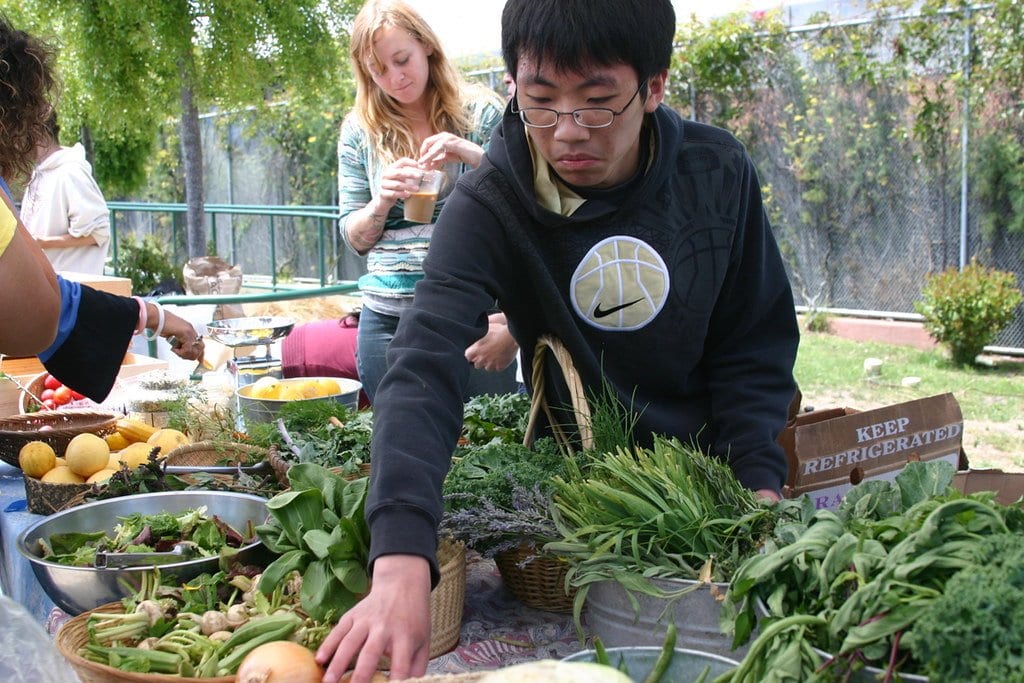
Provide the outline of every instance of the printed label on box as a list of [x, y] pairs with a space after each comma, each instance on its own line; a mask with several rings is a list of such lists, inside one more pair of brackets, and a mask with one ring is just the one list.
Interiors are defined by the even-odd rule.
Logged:
[[909, 461], [943, 459], [957, 466], [960, 462], [963, 427], [963, 419], [958, 403], [949, 393], [864, 412], [828, 411], [823, 417], [809, 413], [798, 416], [784, 431], [779, 440], [787, 452], [790, 468], [787, 486], [790, 495], [811, 494], [818, 507], [835, 508], [852, 485], [867, 479], [893, 479]]

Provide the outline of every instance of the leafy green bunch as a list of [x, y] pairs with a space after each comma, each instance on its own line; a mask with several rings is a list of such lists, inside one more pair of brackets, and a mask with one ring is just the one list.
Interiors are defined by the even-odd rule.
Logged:
[[472, 398], [464, 405], [463, 436], [469, 444], [484, 444], [496, 439], [506, 443], [520, 443], [524, 441], [529, 416], [530, 396], [522, 392], [496, 395], [480, 395]]
[[629, 589], [660, 596], [664, 593], [646, 579], [651, 577], [727, 581], [742, 561], [756, 552], [775, 524], [776, 512], [739, 483], [727, 464], [675, 439], [657, 436], [651, 448], [621, 449], [593, 457], [585, 471], [577, 469], [555, 479], [554, 520], [563, 540], [547, 544], [544, 550], [567, 558], [571, 564], [567, 581], [579, 589], [576, 599], [577, 615], [592, 583], [616, 579]]
[[295, 401], [284, 404], [278, 412], [278, 421], [270, 423], [251, 424], [249, 431], [252, 442], [260, 446], [277, 448], [283, 458], [292, 462], [321, 464], [326, 467], [342, 467], [344, 474], [355, 473], [361, 464], [370, 462], [370, 447], [372, 436], [372, 413], [368, 410], [353, 410], [342, 404], [330, 401]]
[[347, 480], [314, 463], [300, 463], [288, 469], [290, 489], [271, 498], [267, 503], [270, 519], [256, 528], [257, 534], [270, 551], [280, 556], [263, 571], [259, 589], [268, 595], [295, 570], [302, 574], [300, 598], [303, 609], [313, 618], [319, 620], [336, 619], [355, 604], [369, 589], [368, 564], [370, 537], [364, 515], [368, 478]]
[[445, 513], [442, 525], [451, 535], [487, 557], [512, 549], [525, 540], [540, 544], [559, 538], [550, 515], [553, 478], [567, 471], [566, 457], [561, 454], [554, 439], [547, 437], [537, 440], [532, 448], [516, 443], [504, 443], [497, 439], [481, 446], [468, 445], [458, 448], [443, 486]]
[[1013, 273], [988, 268], [974, 260], [960, 271], [950, 268], [938, 274], [927, 276], [922, 301], [914, 302], [915, 310], [925, 317], [925, 328], [936, 341], [948, 345], [954, 363], [961, 365], [972, 365], [985, 346], [994, 341], [999, 332], [1014, 319], [1015, 310], [1023, 298]]
[[938, 681], [1007, 681], [1019, 679], [1024, 658], [1024, 642], [1021, 637], [1024, 632], [1024, 536], [1019, 533], [993, 535], [981, 542], [978, 562], [958, 571], [946, 584], [941, 596], [925, 609], [908, 635], [907, 643], [915, 658], [925, 664], [930, 679]]
[[[734, 573], [726, 599], [723, 629], [735, 628], [735, 646], [746, 642], [755, 625], [755, 605], [760, 603], [762, 615], [758, 636], [740, 666], [726, 679], [731, 683], [753, 683], [787, 671], [788, 680], [826, 681], [843, 680], [866, 664], [886, 669], [887, 679], [898, 673], [922, 673], [923, 662], [911, 658], [910, 643], [920, 643], [915, 627], [945, 592], [952, 577], [985, 561], [985, 538], [1024, 531], [1024, 511], [995, 504], [991, 492], [965, 495], [950, 487], [954, 468], [947, 462], [909, 463], [894, 482], [868, 481], [852, 488], [837, 511], [808, 509], [808, 519], [779, 524], [763, 552], [750, 558]], [[1009, 680], [955, 676], [944, 680]], [[944, 610], [938, 620], [948, 620], [952, 610]], [[949, 647], [951, 656], [962, 651], [960, 646]], [[975, 618], [983, 621], [990, 617], [980, 612]], [[824, 660], [818, 652], [831, 653]]]

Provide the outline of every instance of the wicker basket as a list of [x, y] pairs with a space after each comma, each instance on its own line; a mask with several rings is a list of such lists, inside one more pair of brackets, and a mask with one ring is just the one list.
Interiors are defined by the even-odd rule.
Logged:
[[581, 380], [569, 353], [561, 341], [551, 335], [543, 335], [538, 340], [534, 351], [532, 374], [532, 398], [524, 445], [531, 445], [535, 435], [536, 425], [542, 410], [546, 415], [554, 437], [566, 449], [571, 453], [574, 449], [573, 441], [559, 423], [546, 399], [545, 392], [545, 384], [544, 363], [549, 354], [558, 365], [569, 389], [579, 437], [579, 446], [586, 450], [593, 447], [593, 436], [590, 410]]
[[540, 610], [559, 613], [568, 613], [572, 612], [574, 598], [577, 590], [572, 587], [567, 595], [565, 581], [569, 567], [568, 563], [555, 557], [539, 553], [533, 544], [523, 543], [513, 550], [497, 554], [494, 559], [505, 585], [514, 596], [525, 605]]
[[251, 465], [267, 459], [268, 450], [255, 445], [233, 442], [224, 442], [202, 441], [181, 446], [168, 453], [164, 459], [164, 464], [168, 466], [183, 466], [199, 468], [203, 467], [225, 465], [233, 466], [238, 465]]
[[462, 542], [444, 538], [437, 547], [437, 562], [441, 569], [441, 579], [430, 593], [430, 659], [446, 653], [459, 644], [459, 634], [462, 630], [462, 613], [466, 606], [466, 546]]
[[25, 475], [24, 480], [28, 510], [33, 513], [43, 515], [49, 515], [80, 504], [85, 503], [85, 495], [93, 489], [93, 484], [85, 483], [50, 483]]
[[[126, 672], [110, 666], [90, 661], [79, 655], [78, 651], [88, 642], [87, 622], [90, 615], [97, 613], [122, 613], [124, 609], [120, 602], [106, 604], [72, 618], [63, 625], [55, 636], [55, 643], [58, 649], [75, 671], [82, 683], [182, 683], [182, 677], [174, 675]], [[232, 676], [198, 679], [206, 683], [232, 683], [236, 678]]]
[[[287, 473], [291, 466], [295, 463], [282, 457], [279, 450], [272, 445], [267, 455], [267, 459], [270, 464], [276, 479], [281, 485], [286, 487], [290, 485]], [[342, 476], [346, 479], [350, 480], [369, 476], [370, 472], [370, 463], [360, 463], [358, 471], [353, 473], [343, 474], [343, 468], [339, 466], [327, 468], [333, 473]]]
[[59, 457], [63, 454], [69, 442], [77, 435], [87, 432], [102, 436], [115, 432], [118, 417], [115, 413], [81, 410], [61, 410], [11, 416], [0, 420], [0, 459], [13, 466], [18, 467], [18, 456], [22, 446], [31, 441], [43, 441], [50, 444]]

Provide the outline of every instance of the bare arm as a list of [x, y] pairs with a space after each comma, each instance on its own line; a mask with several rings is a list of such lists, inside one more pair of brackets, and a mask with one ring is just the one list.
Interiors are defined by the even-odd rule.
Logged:
[[380, 192], [364, 207], [350, 214], [345, 224], [346, 236], [350, 245], [360, 254], [366, 254], [380, 239], [384, 230], [388, 212], [398, 200], [407, 198], [417, 189], [420, 170], [412, 159], [403, 158], [386, 168], [382, 174]]
[[87, 246], [98, 246], [96, 239], [92, 235], [74, 236], [68, 234], [57, 236], [43, 236], [34, 238], [41, 249], [62, 248], [67, 248]]
[[[0, 256], [0, 353], [17, 356], [31, 356], [45, 350], [55, 339], [61, 308], [60, 288], [51, 265], [24, 226], [18, 221], [15, 233], [6, 249]], [[14, 216], [13, 209], [4, 195], [0, 193], [4, 203], [0, 210]]]

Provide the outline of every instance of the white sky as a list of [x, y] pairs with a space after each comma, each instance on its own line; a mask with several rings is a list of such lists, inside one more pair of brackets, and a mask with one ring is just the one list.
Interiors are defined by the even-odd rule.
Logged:
[[[458, 57], [500, 51], [500, 14], [505, 0], [408, 0], [409, 4], [418, 10], [438, 35], [450, 57]], [[773, 6], [779, 4], [779, 0], [718, 0], [711, 2], [704, 0], [673, 0], [678, 21], [694, 13], [700, 16], [725, 13], [743, 8]]]

